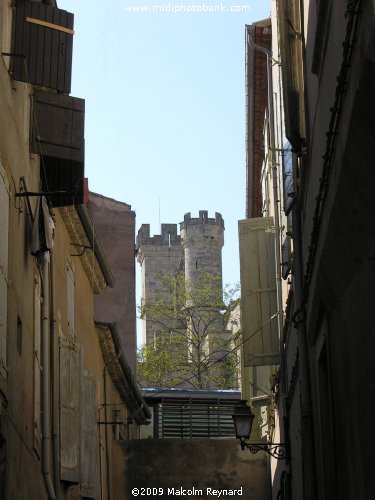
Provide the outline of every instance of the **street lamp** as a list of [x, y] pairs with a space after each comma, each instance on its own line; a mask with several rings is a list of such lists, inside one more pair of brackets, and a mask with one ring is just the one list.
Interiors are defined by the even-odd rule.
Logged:
[[251, 453], [255, 454], [260, 450], [264, 451], [273, 457], [279, 460], [287, 458], [287, 448], [286, 444], [280, 443], [247, 443], [250, 437], [254, 416], [246, 400], [241, 400], [239, 404], [235, 408], [234, 413], [232, 416], [234, 423], [236, 438], [240, 440], [242, 450], [248, 448]]

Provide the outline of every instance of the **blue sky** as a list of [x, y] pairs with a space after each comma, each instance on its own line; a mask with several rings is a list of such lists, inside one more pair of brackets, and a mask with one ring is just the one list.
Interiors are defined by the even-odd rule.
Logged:
[[204, 13], [126, 12], [125, 6], [170, 5], [220, 5], [219, 1], [199, 1], [116, 0], [106, 3], [95, 0], [58, 0], [59, 8], [75, 13], [72, 95], [86, 99], [85, 145], [85, 171], [91, 190], [131, 204], [137, 215], [137, 230], [142, 223], [151, 223], [151, 234], [159, 234], [159, 203], [161, 223], [180, 223], [185, 213], [191, 211], [193, 218], [201, 210], [208, 210], [211, 217], [215, 211], [222, 213], [225, 223], [225, 244], [223, 250], [223, 267], [224, 283], [239, 282], [237, 222], [245, 214], [245, 140], [244, 25], [268, 17], [270, 8], [268, 0], [229, 0], [221, 3], [228, 8], [233, 5], [248, 6], [249, 12]]

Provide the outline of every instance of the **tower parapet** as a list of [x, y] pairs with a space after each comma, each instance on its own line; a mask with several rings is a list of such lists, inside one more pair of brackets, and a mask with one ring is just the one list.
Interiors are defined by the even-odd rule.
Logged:
[[220, 278], [220, 283], [222, 280], [222, 258], [221, 253], [224, 242], [224, 221], [220, 213], [215, 213], [215, 218], [208, 218], [208, 211], [200, 210], [198, 218], [192, 218], [190, 213], [185, 214], [184, 221], [180, 223], [181, 242], [184, 250], [185, 262], [185, 277], [188, 282], [194, 283], [199, 272], [208, 272]]
[[184, 214], [184, 221], [180, 223], [180, 229], [187, 229], [191, 225], [203, 224], [216, 225], [224, 229], [224, 221], [221, 214], [215, 211], [215, 218], [208, 218], [208, 211], [204, 210], [199, 210], [199, 218], [191, 218], [191, 212]]
[[150, 224], [142, 224], [138, 232], [137, 239], [137, 246], [138, 248], [143, 245], [164, 245], [168, 246], [177, 245], [181, 246], [181, 237], [177, 233], [177, 224], [161, 224], [161, 234], [159, 235], [150, 236]]

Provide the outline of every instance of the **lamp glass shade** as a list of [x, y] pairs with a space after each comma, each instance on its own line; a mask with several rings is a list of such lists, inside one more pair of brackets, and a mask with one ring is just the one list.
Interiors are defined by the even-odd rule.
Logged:
[[232, 416], [234, 423], [235, 428], [236, 438], [242, 440], [248, 440], [250, 436], [253, 422], [254, 418], [254, 414], [252, 413], [251, 409], [247, 404], [246, 400], [241, 400], [240, 404], [235, 407], [234, 413]]

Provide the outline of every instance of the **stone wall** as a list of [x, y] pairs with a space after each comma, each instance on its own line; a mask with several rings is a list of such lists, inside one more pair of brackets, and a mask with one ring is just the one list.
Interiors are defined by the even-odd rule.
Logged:
[[[231, 439], [181, 440], [172, 439], [156, 440], [143, 440], [123, 442], [119, 445], [126, 457], [126, 468], [121, 472], [125, 477], [126, 491], [116, 491], [116, 498], [127, 500], [133, 499], [132, 488], [138, 488], [140, 498], [143, 487], [146, 498], [172, 499], [177, 497], [206, 499], [219, 496], [211, 490], [237, 490], [236, 494], [227, 494], [224, 498], [241, 498], [251, 500], [270, 500], [270, 488], [267, 456], [262, 452], [253, 456], [248, 450], [242, 451], [238, 442]], [[157, 492], [146, 488], [161, 488]], [[184, 494], [183, 490], [193, 490], [194, 490]]]

